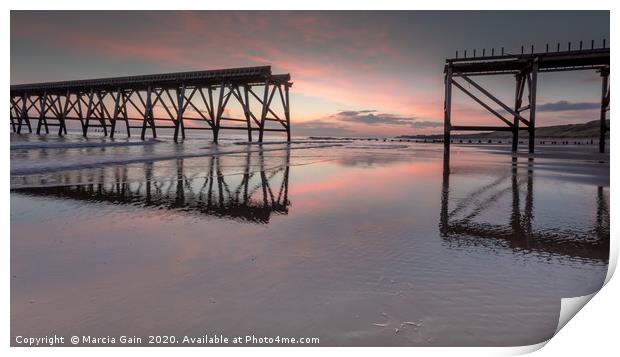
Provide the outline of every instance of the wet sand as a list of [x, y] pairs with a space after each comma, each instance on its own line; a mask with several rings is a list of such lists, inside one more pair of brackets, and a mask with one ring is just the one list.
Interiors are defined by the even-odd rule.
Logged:
[[151, 145], [115, 145], [79, 147], [77, 137], [47, 146], [22, 147], [24, 139], [15, 138], [11, 158], [11, 336], [76, 335], [107, 336], [139, 336], [158, 335], [198, 337], [202, 335], [292, 337], [319, 337], [321, 346], [506, 346], [535, 344], [551, 337], [557, 325], [561, 298], [590, 294], [601, 287], [607, 271], [609, 248], [609, 156], [595, 153], [595, 148], [539, 146], [540, 154], [511, 156], [505, 149], [454, 144], [448, 161], [441, 145], [400, 143], [332, 143], [302, 142], [261, 146], [225, 143], [216, 147], [197, 139], [178, 145], [165, 140]]

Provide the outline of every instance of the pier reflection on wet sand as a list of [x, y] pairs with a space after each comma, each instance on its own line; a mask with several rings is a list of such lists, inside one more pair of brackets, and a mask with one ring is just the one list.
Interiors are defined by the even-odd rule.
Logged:
[[[610, 239], [609, 205], [605, 196], [603, 186], [598, 186], [592, 194], [592, 199], [596, 205], [596, 216], [589, 229], [584, 227], [578, 231], [560, 226], [550, 226], [547, 222], [544, 227], [534, 228], [534, 158], [521, 158], [527, 162], [526, 167], [519, 167], [518, 157], [513, 157], [510, 173], [498, 177], [491, 182], [479, 187], [457, 200], [453, 209], [449, 209], [450, 201], [450, 152], [444, 152], [440, 220], [439, 227], [440, 237], [455, 246], [484, 245], [486, 240], [494, 240], [516, 251], [530, 252], [534, 251], [578, 258], [590, 259], [607, 262], [609, 257]], [[490, 223], [476, 221], [477, 217], [486, 210], [490, 210], [497, 201], [511, 201], [511, 212], [508, 222], [503, 223], [499, 222]]]
[[[229, 183], [232, 177], [224, 174], [220, 156], [209, 157], [206, 172], [196, 175], [195, 169], [190, 171], [193, 175], [185, 172], [182, 158], [175, 160], [176, 180], [163, 180], [159, 175], [153, 162], [147, 162], [143, 164], [144, 180], [128, 180], [128, 165], [105, 167], [89, 170], [85, 174], [94, 174], [94, 182], [83, 184], [82, 171], [57, 173], [54, 181], [63, 182], [63, 185], [44, 186], [45, 180], [38, 176], [24, 177], [21, 184], [29, 187], [12, 189], [18, 193], [34, 196], [48, 196], [67, 199], [95, 202], [104, 202], [163, 208], [233, 219], [261, 224], [269, 223], [271, 214], [287, 214], [290, 203], [288, 195], [289, 167], [290, 151], [287, 150], [280, 165], [266, 169], [263, 153], [248, 152], [244, 157], [240, 182]], [[255, 161], [259, 168], [255, 171], [251, 169]]]

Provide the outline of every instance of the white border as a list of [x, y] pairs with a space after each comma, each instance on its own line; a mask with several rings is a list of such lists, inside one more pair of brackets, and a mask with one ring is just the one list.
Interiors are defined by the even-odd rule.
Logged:
[[[610, 282], [567, 325], [550, 342], [532, 346], [509, 348], [443, 348], [389, 349], [349, 348], [345, 352], [375, 357], [379, 353], [434, 355], [515, 355], [534, 351], [544, 346], [538, 354], [546, 356], [558, 356], [605, 353], [616, 350], [618, 309], [620, 285], [617, 281], [609, 280], [615, 269], [618, 253], [618, 244], [617, 224], [614, 219], [618, 198], [616, 190], [610, 190], [610, 198], [612, 253], [607, 281]], [[173, 1], [155, 3], [147, 0], [137, 1], [118, 0], [96, 1], [58, 0], [53, 2], [42, 0], [28, 0], [17, 2], [3, 2], [8, 10], [67, 9], [121, 9], [125, 10], [144, 9], [162, 10], [185, 9], [210, 9], [214, 10], [233, 9], [329, 9], [333, 10], [346, 9], [393, 10], [405, 9], [426, 10], [471, 10], [484, 9], [507, 10], [515, 9], [514, 3], [504, 2], [471, 0], [466, 2], [453, 0], [438, 2], [406, 2], [395, 0], [372, 1], [368, 0], [355, 1], [355, 8], [352, 2], [332, 0], [315, 0], [311, 2], [271, 1], [252, 1], [246, 0], [210, 2], [195, 0]], [[220, 348], [184, 348], [180, 349], [160, 348], [127, 348], [117, 347], [113, 349], [85, 348], [67, 348], [39, 349], [9, 348], [10, 306], [10, 290], [5, 288], [0, 293], [4, 317], [1, 325], [0, 336], [4, 336], [5, 346], [9, 353], [16, 355], [35, 354], [58, 356], [91, 354], [98, 355], [107, 355], [111, 353], [145, 354], [157, 356], [168, 355], [172, 352], [193, 355], [213, 354], [232, 355], [241, 352], [262, 355], [291, 355], [313, 356], [317, 353], [340, 354], [345, 351], [335, 348], [246, 348], [242, 349]], [[530, 9], [539, 10], [583, 10], [611, 10], [611, 37], [615, 38], [618, 20], [615, 14], [615, 1], [561, 1], [561, 9], [558, 2], [523, 0], [518, 3], [518, 10]], [[4, 189], [2, 193], [2, 227], [10, 231], [9, 176], [9, 150], [5, 149], [2, 159]], [[9, 233], [3, 237], [2, 262], [3, 273], [1, 277], [3, 286], [10, 287], [10, 258]], [[4, 49], [10, 49], [10, 11], [3, 11], [2, 16]], [[6, 53], [3, 58], [4, 78], [3, 95], [7, 97], [10, 80], [10, 58]], [[618, 179], [617, 147], [611, 144], [611, 183]], [[9, 130], [0, 131], [2, 142], [9, 146]], [[612, 71], [610, 80], [615, 84], [616, 74]], [[612, 53], [612, 63], [617, 61]]]

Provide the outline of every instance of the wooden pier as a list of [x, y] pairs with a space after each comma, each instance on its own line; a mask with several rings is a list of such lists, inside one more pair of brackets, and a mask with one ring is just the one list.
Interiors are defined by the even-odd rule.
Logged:
[[[213, 141], [217, 142], [221, 130], [245, 130], [249, 141], [253, 141], [253, 132], [258, 132], [258, 141], [262, 143], [265, 132], [284, 132], [290, 142], [290, 113], [289, 90], [292, 85], [289, 74], [272, 74], [270, 66], [172, 73], [84, 80], [12, 85], [10, 89], [11, 125], [13, 132], [20, 133], [26, 129], [31, 133], [35, 130], [37, 134], [50, 133], [50, 127], [57, 127], [58, 136], [67, 134], [67, 121], [79, 121], [83, 135], [87, 136], [90, 128], [100, 128], [105, 136], [113, 137], [118, 130], [117, 123], [124, 124], [127, 137], [131, 136], [131, 129], [140, 129], [141, 140], [145, 139], [149, 130], [152, 137], [157, 137], [157, 129], [174, 129], [174, 141], [185, 138], [187, 130], [211, 130]], [[240, 106], [243, 117], [231, 117], [227, 111], [235, 100]]]

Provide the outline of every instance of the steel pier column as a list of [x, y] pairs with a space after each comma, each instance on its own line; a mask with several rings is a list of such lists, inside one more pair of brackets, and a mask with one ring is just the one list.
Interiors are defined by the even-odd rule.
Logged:
[[451, 112], [451, 104], [452, 72], [452, 68], [450, 64], [448, 64], [445, 76], [445, 88], [444, 111], [444, 151], [449, 151], [450, 149]]
[[532, 64], [531, 74], [530, 93], [530, 100], [529, 131], [529, 146], [528, 144], [529, 153], [534, 153], [535, 141], [535, 125], [536, 103], [537, 82], [538, 62], [537, 57]]
[[525, 80], [523, 73], [519, 73], [516, 77], [516, 83], [515, 104], [514, 109], [515, 113], [513, 121], [513, 129], [512, 148], [512, 152], [515, 153], [518, 151], [519, 129], [519, 119], [520, 109], [522, 105], [522, 99]]
[[601, 100], [600, 123], [599, 151], [599, 152], [604, 154], [606, 145], [605, 140], [605, 135], [607, 130], [608, 130], [606, 122], [606, 113], [609, 107], [610, 102], [609, 77], [609, 68], [605, 68], [601, 70], [602, 82], [602, 96]]

